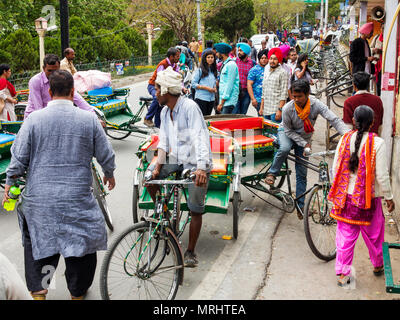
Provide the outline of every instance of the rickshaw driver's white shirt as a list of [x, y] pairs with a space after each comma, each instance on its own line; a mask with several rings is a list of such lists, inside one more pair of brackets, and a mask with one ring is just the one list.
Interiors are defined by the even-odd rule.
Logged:
[[196, 102], [182, 95], [178, 100], [172, 112], [173, 121], [171, 118], [171, 110], [166, 106], [162, 109], [160, 117], [161, 123], [159, 136], [160, 140], [158, 148], [162, 149], [169, 155], [169, 159], [176, 159], [179, 164], [183, 164], [184, 169], [189, 168], [190, 169], [194, 167], [206, 171], [210, 171], [212, 167], [212, 156], [210, 142], [209, 132], [200, 109]]

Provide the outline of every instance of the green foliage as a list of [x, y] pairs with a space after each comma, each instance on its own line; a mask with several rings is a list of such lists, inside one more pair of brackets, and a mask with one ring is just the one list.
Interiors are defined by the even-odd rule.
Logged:
[[207, 28], [205, 31], [205, 41], [210, 40], [212, 40], [214, 44], [217, 43], [224, 41], [224, 36], [225, 38], [223, 31], [219, 30], [214, 30], [211, 28]]
[[38, 69], [39, 63], [39, 53], [34, 44], [34, 40], [31, 35], [27, 30], [18, 30], [6, 36], [8, 37], [0, 43], [0, 46], [5, 53], [4, 56], [12, 66], [13, 70], [17, 72], [27, 70]]
[[109, 30], [100, 29], [97, 35], [105, 35], [98, 38], [96, 42], [97, 42], [97, 53], [101, 60], [115, 60], [122, 59], [130, 57], [131, 52], [125, 41], [123, 39], [121, 35], [116, 35], [110, 34]]
[[167, 50], [171, 47], [174, 47], [179, 41], [176, 37], [174, 31], [171, 29], [167, 29], [163, 30], [159, 37], [154, 42], [152, 47], [153, 53], [166, 54]]
[[255, 18], [254, 5], [252, 0], [227, 0], [219, 10], [213, 15], [206, 19], [206, 27], [210, 27], [216, 30], [222, 30], [224, 34], [229, 40], [233, 40], [241, 33], [245, 30], [250, 27], [251, 21]]
[[[134, 56], [145, 56], [147, 53], [147, 45], [145, 40], [143, 36], [136, 30], [129, 26], [123, 22], [119, 22], [116, 27], [112, 30], [119, 32], [116, 34], [119, 34], [125, 42], [129, 49], [130, 53], [130, 54], [134, 53]], [[125, 56], [124, 58], [128, 57], [129, 56]], [[123, 31], [118, 31], [121, 30]]]
[[[58, 55], [61, 59], [61, 48], [60, 35], [58, 31], [58, 35], [55, 35], [51, 37], [49, 36], [45, 37], [45, 53], [52, 53]], [[37, 43], [38, 41], [36, 37]]]
[[96, 32], [93, 26], [85, 22], [79, 17], [74, 16], [70, 18], [70, 46], [75, 50], [76, 54], [75, 63], [86, 63], [93, 62], [96, 58], [98, 49], [96, 45], [96, 41], [94, 37], [96, 36]]

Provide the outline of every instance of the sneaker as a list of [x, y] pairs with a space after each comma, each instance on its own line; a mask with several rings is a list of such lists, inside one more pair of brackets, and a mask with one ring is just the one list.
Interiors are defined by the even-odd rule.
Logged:
[[197, 267], [198, 263], [197, 257], [195, 253], [190, 251], [186, 251], [184, 255], [184, 266], [187, 267], [192, 268]]
[[144, 119], [144, 124], [149, 127], [154, 127], [154, 125], [153, 121], [146, 119]]

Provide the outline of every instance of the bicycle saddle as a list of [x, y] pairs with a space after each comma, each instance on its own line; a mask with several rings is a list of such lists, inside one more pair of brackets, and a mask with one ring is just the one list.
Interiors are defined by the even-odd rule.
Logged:
[[140, 101], [150, 102], [154, 100], [153, 99], [152, 97], [144, 97], [142, 96], [138, 99], [140, 99]]

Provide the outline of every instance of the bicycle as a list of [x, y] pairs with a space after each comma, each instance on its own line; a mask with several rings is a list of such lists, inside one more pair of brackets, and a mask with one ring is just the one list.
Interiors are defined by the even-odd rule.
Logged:
[[[257, 175], [245, 181], [242, 180], [242, 184], [252, 193], [259, 198], [271, 205], [288, 213], [292, 212], [296, 209], [303, 216], [304, 229], [307, 242], [314, 255], [325, 261], [330, 261], [336, 257], [336, 245], [335, 240], [336, 224], [336, 220], [330, 217], [331, 205], [327, 198], [330, 188], [329, 171], [328, 164], [325, 159], [328, 155], [333, 154], [336, 150], [331, 150], [322, 152], [310, 154], [309, 157], [321, 156], [324, 159], [317, 165], [307, 160], [298, 157], [290, 152], [280, 173], [280, 180], [277, 187], [266, 187], [264, 180], [271, 164], [267, 164]], [[303, 165], [319, 174], [319, 182], [315, 184], [298, 197], [293, 196], [290, 178], [291, 172], [288, 165], [288, 160], [295, 162], [299, 162]], [[266, 198], [258, 195], [254, 190], [266, 193], [279, 200], [281, 205], [279, 206]], [[304, 210], [299, 205], [299, 199], [306, 196]], [[287, 183], [287, 192], [281, 189], [285, 179]]]
[[[100, 271], [100, 286], [101, 296], [103, 300], [120, 299], [173, 300], [176, 296], [179, 285], [183, 284], [184, 268], [184, 259], [179, 240], [189, 220], [189, 216], [181, 217], [180, 204], [181, 195], [185, 193], [185, 186], [193, 183], [194, 174], [185, 169], [181, 174], [181, 180], [178, 173], [173, 180], [151, 180], [146, 172], [145, 178], [146, 184], [159, 185], [162, 191], [156, 194], [155, 210], [152, 216], [146, 215], [141, 218], [141, 222], [134, 224], [121, 233], [113, 242], [106, 254]], [[168, 203], [173, 196], [173, 209], [171, 213], [168, 209]]]

